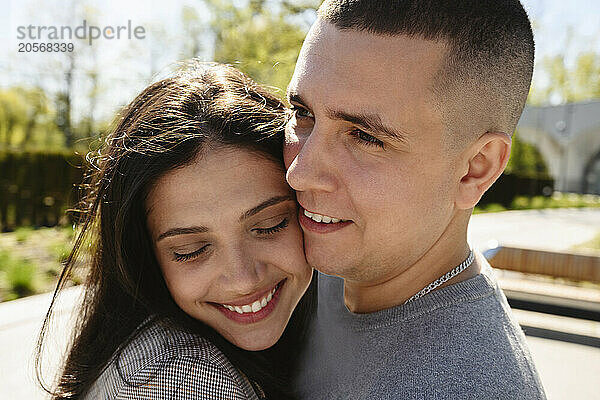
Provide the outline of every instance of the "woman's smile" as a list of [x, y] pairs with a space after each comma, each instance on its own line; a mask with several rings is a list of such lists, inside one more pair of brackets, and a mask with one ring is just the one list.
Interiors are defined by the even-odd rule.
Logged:
[[282, 290], [285, 283], [285, 278], [272, 288], [265, 292], [263, 291], [259, 296], [253, 295], [257, 300], [246, 303], [246, 300], [231, 302], [225, 304], [217, 303], [209, 303], [233, 321], [244, 324], [249, 324], [258, 322], [268, 317], [273, 312], [276, 307]]

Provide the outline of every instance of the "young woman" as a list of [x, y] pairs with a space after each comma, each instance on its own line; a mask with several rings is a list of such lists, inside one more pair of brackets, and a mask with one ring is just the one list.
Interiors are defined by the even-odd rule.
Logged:
[[[281, 151], [286, 112], [279, 100], [232, 67], [214, 64], [200, 65], [149, 86], [125, 109], [101, 151], [86, 201], [84, 222], [55, 293], [55, 298], [84, 251], [92, 257], [85, 287], [85, 298], [60, 380], [52, 392], [54, 398], [117, 399], [288, 399], [286, 378], [293, 365], [314, 300], [313, 288], [304, 295], [313, 274], [305, 260], [294, 193], [285, 182]], [[51, 305], [38, 346], [38, 366], [51, 309]]]

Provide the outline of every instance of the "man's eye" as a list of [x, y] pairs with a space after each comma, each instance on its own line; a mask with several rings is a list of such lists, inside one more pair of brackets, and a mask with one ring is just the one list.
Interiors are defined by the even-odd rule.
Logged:
[[251, 229], [259, 234], [263, 234], [267, 235], [275, 233], [280, 231], [284, 229], [288, 226], [289, 222], [288, 218], [286, 217], [278, 224], [272, 227], [266, 228], [257, 228]]
[[379, 147], [383, 149], [384, 147], [384, 143], [378, 139], [371, 135], [359, 129], [355, 129], [349, 134], [359, 143], [368, 146], [375, 146]]
[[180, 262], [184, 262], [189, 261], [198, 257], [202, 254], [208, 249], [209, 245], [210, 244], [206, 244], [206, 245], [195, 251], [190, 253], [183, 253], [185, 254], [174, 252], [173, 256], [174, 260], [175, 261]]
[[292, 114], [297, 118], [314, 118], [314, 116], [311, 112], [304, 108], [300, 107], [292, 106], [291, 109]]

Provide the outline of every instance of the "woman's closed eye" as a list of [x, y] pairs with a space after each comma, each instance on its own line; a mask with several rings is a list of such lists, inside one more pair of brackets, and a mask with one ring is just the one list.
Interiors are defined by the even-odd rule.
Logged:
[[271, 235], [277, 232], [281, 231], [287, 227], [289, 223], [289, 221], [288, 217], [284, 217], [283, 220], [276, 225], [270, 227], [262, 228], [253, 228], [252, 231], [256, 232], [261, 235]]
[[[186, 262], [194, 260], [200, 257], [210, 249], [211, 244], [207, 243], [201, 247], [196, 250], [183, 252], [184, 251], [173, 251], [173, 260], [177, 262]], [[272, 235], [283, 230], [288, 227], [289, 223], [289, 219], [286, 215], [280, 222], [273, 226], [252, 228], [251, 231], [256, 233], [261, 236], [267, 236]]]
[[187, 253], [181, 253], [175, 252], [173, 253], [173, 257], [174, 261], [180, 262], [184, 262], [189, 261], [198, 257], [208, 250], [209, 245], [211, 244], [206, 244], [197, 250]]

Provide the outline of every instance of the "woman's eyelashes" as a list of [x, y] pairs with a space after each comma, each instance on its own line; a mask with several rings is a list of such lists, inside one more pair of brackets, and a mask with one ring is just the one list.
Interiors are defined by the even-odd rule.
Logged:
[[197, 250], [189, 253], [179, 253], [175, 252], [173, 253], [174, 261], [181, 262], [185, 262], [196, 258], [203, 254], [207, 250], [210, 245], [206, 244]]
[[[206, 244], [197, 250], [187, 253], [181, 253], [173, 252], [173, 260], [177, 262], [185, 262], [197, 259], [206, 252], [209, 248], [211, 244]], [[250, 230], [255, 232], [262, 236], [272, 235], [283, 230], [288, 227], [290, 218], [286, 217], [281, 221], [277, 225], [265, 228], [254, 228]]]
[[289, 221], [288, 217], [285, 217], [281, 222], [274, 226], [266, 228], [253, 228], [252, 230], [262, 235], [270, 235], [275, 233], [281, 231], [287, 227], [289, 223]]

